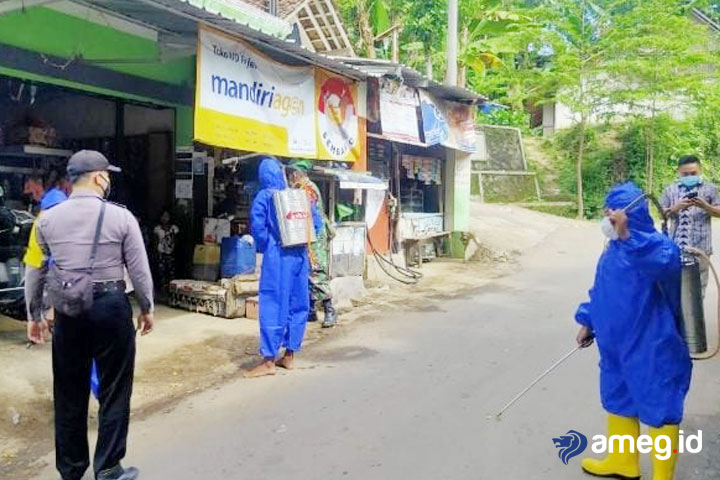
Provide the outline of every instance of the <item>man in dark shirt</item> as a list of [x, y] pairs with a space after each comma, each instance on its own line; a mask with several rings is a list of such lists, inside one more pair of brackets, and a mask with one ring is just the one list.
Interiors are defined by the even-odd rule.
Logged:
[[[67, 271], [92, 271], [93, 307], [77, 316], [69, 316], [57, 311], [53, 341], [53, 361], [56, 463], [63, 480], [80, 480], [89, 466], [87, 427], [91, 364], [95, 358], [99, 376], [99, 431], [93, 466], [97, 480], [135, 480], [139, 474], [136, 468], [124, 469], [119, 462], [125, 457], [135, 356], [135, 331], [132, 321], [132, 309], [125, 293], [124, 271], [126, 267], [134, 286], [141, 312], [138, 318], [138, 328], [143, 335], [153, 330], [153, 285], [147, 256], [138, 223], [131, 213], [121, 206], [107, 202], [97, 244], [97, 253], [94, 265], [88, 265], [102, 206], [110, 189], [110, 171], [118, 171], [100, 152], [82, 150], [71, 157], [68, 164], [68, 173], [73, 183], [73, 192], [69, 199], [44, 214], [37, 225], [37, 240], [46, 255], [59, 269]], [[26, 298], [28, 313], [28, 338], [35, 343], [42, 343], [46, 327], [42, 314], [42, 297], [48, 266], [44, 265], [39, 269], [29, 268], [26, 279]]]

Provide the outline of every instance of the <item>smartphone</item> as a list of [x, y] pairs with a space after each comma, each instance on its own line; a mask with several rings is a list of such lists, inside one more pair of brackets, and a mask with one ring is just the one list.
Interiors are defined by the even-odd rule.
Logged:
[[699, 192], [695, 191], [687, 194], [684, 198], [687, 199], [693, 199], [698, 197], [698, 193]]

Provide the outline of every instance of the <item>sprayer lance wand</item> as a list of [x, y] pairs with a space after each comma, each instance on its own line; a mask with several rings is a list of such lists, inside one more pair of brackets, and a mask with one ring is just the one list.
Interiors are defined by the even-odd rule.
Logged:
[[494, 418], [499, 421], [504, 412], [505, 412], [520, 399], [525, 395], [538, 383], [578, 351], [591, 345], [594, 341], [594, 337], [589, 337], [581, 344], [575, 347], [552, 365], [534, 380], [511, 400], [497, 413], [489, 418]]

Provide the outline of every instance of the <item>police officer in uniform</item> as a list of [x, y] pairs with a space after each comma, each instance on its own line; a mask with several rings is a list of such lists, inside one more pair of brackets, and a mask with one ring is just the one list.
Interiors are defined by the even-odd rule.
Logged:
[[[107, 202], [98, 240], [96, 258], [92, 267], [93, 303], [89, 310], [73, 318], [58, 312], [52, 341], [53, 357], [56, 463], [63, 480], [81, 480], [90, 463], [87, 435], [87, 418], [90, 388], [91, 361], [96, 359], [100, 388], [99, 432], [93, 466], [97, 480], [135, 480], [139, 474], [136, 468], [123, 468], [120, 463], [126, 452], [135, 356], [135, 330], [132, 319], [132, 309], [125, 293], [124, 268], [128, 271], [134, 286], [141, 313], [136, 321], [143, 336], [153, 330], [153, 284], [148, 260], [139, 226], [133, 215], [123, 207]], [[75, 271], [87, 270], [102, 205], [110, 190], [110, 172], [120, 172], [100, 152], [83, 150], [70, 157], [67, 169], [74, 191], [68, 200], [42, 215], [37, 227], [37, 239], [46, 256], [62, 270]], [[42, 297], [48, 266], [29, 270], [26, 280], [26, 299], [28, 311], [28, 338], [35, 343], [42, 343], [47, 329], [42, 316]]]

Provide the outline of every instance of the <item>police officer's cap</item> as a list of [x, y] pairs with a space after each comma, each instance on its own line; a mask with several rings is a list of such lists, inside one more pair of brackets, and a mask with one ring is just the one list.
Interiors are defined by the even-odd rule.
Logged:
[[67, 172], [70, 176], [76, 177], [91, 172], [100, 171], [121, 172], [120, 168], [110, 164], [107, 158], [100, 152], [92, 150], [81, 150], [72, 155], [68, 161]]

